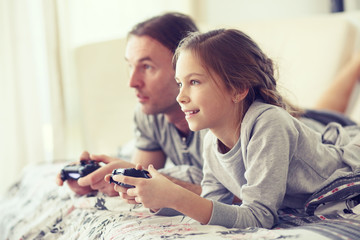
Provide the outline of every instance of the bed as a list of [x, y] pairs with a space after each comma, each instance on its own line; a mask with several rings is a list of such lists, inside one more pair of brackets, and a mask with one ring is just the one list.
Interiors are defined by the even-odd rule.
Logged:
[[288, 209], [280, 212], [280, 223], [271, 230], [261, 228], [231, 229], [219, 226], [202, 225], [188, 217], [182, 216], [167, 217], [154, 215], [141, 205], [129, 205], [118, 197], [109, 197], [101, 193], [95, 193], [84, 196], [75, 195], [67, 186], [58, 187], [54, 180], [56, 173], [63, 167], [64, 163], [56, 164], [44, 164], [28, 166], [24, 169], [20, 179], [0, 201], [0, 239], [8, 240], [17, 239], [96, 239], [201, 239], [360, 239], [360, 204], [355, 208], [351, 214], [339, 211], [326, 215], [317, 215], [309, 216], [302, 210]]
[[[308, 215], [304, 209], [286, 209], [279, 212], [280, 223], [272, 229], [255, 228], [239, 229], [230, 229], [219, 226], [202, 225], [187, 217], [182, 216], [166, 217], [153, 215], [141, 205], [129, 205], [117, 197], [110, 197], [97, 192], [84, 196], [75, 195], [67, 186], [59, 187], [55, 184], [55, 176], [66, 163], [58, 162], [26, 166], [19, 175], [19, 179], [0, 200], [0, 240], [29, 239], [198, 239], [360, 239], [360, 204], [348, 212], [337, 210], [330, 214], [320, 214]], [[242, 23], [225, 26], [240, 28], [254, 38], [278, 64], [280, 71], [280, 83], [296, 96], [293, 100], [305, 107], [311, 107], [323, 85], [329, 82], [344, 63], [356, 52], [360, 50], [359, 26], [360, 12], [345, 15], [323, 16], [307, 19], [296, 19], [289, 21], [273, 21]], [[116, 39], [82, 46], [74, 50], [75, 63], [79, 87], [79, 103], [81, 107], [81, 125], [83, 129], [84, 149], [97, 153], [112, 153], [119, 145], [123, 145], [132, 138], [132, 114], [135, 104], [133, 92], [129, 91], [125, 81], [118, 81], [127, 77], [125, 64], [121, 64], [123, 60], [124, 39]], [[354, 103], [352, 118], [360, 122], [359, 107]], [[356, 179], [352, 186], [359, 188], [360, 180]], [[330, 186], [325, 192], [331, 194], [334, 186]], [[203, 29], [213, 28], [216, 26], [204, 26]], [[318, 198], [326, 194], [320, 192]], [[103, 116], [107, 116], [105, 123]]]

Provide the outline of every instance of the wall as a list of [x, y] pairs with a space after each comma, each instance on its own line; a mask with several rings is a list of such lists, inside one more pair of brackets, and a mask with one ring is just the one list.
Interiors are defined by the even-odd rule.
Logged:
[[68, 16], [70, 19], [71, 24], [70, 29], [71, 43], [73, 47], [96, 41], [101, 41], [125, 36], [134, 24], [143, 20], [167, 11], [177, 11], [189, 14], [191, 7], [191, 0], [184, 0], [180, 1], [176, 0], [153, 0], [149, 1], [145, 0], [133, 0], [129, 1], [117, 0], [109, 0], [105, 1], [97, 0], [79, 0], [75, 1], [68, 1]]
[[[168, 11], [177, 11], [191, 15], [196, 22], [213, 25], [250, 20], [277, 19], [291, 17], [302, 17], [311, 15], [329, 13], [331, 8], [331, 0], [266, 0], [225, 0], [221, 1], [215, 0], [154, 0], [150, 1], [146, 0], [134, 0], [130, 1], [114, 0], [100, 1], [102, 0], [78, 0], [76, 1], [67, 1], [68, 9], [66, 13], [69, 19], [69, 25], [71, 41], [71, 45], [75, 47], [81, 45], [92, 42], [113, 39], [124, 36], [132, 26], [138, 22], [155, 15]], [[360, 0], [345, 0], [345, 10], [360, 9]]]
[[322, 13], [328, 13], [330, 10], [330, 0], [319, 0], [315, 1], [311, 0], [273, 0], [269, 1], [263, 0], [253, 0], [249, 1], [245, 0], [224, 0], [221, 5], [218, 0], [202, 0], [197, 2], [197, 8], [200, 13], [198, 20], [207, 24], [223, 24], [231, 22], [237, 22], [251, 20], [275, 19], [293, 17], [299, 17]]

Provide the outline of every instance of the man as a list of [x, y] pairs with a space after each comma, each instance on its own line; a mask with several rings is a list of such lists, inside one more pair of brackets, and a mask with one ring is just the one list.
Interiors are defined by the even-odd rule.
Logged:
[[[67, 180], [68, 184], [73, 191], [82, 195], [97, 190], [111, 196], [119, 195], [113, 190], [113, 185], [104, 181], [104, 175], [111, 173], [113, 169], [134, 167], [139, 164], [146, 168], [149, 164], [153, 164], [156, 169], [164, 168], [166, 162], [170, 160], [175, 166], [163, 173], [174, 182], [199, 194], [201, 193], [200, 183], [202, 176], [201, 168], [203, 164], [201, 156], [202, 146], [202, 139], [206, 131], [196, 132], [190, 131], [182, 111], [176, 100], [178, 92], [178, 87], [174, 78], [175, 74], [172, 65], [172, 58], [175, 50], [180, 41], [190, 32], [198, 30], [193, 21], [187, 16], [177, 13], [168, 13], [145, 21], [138, 24], [130, 31], [126, 48], [125, 57], [130, 69], [130, 78], [129, 83], [130, 87], [135, 89], [136, 96], [140, 105], [135, 114], [136, 132], [136, 149], [130, 162], [103, 155], [91, 155], [87, 152], [83, 152], [80, 159], [91, 159], [107, 164], [92, 173], [78, 180]], [[56, 183], [61, 186], [63, 182], [58, 174]]]

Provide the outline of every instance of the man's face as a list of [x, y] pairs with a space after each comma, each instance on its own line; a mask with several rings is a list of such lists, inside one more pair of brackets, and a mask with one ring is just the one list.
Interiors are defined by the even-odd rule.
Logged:
[[134, 35], [129, 38], [126, 48], [125, 57], [129, 65], [129, 74], [130, 72], [129, 86], [135, 89], [136, 95], [139, 102], [142, 106], [142, 111], [146, 114], [169, 113], [173, 110], [180, 107], [176, 101], [176, 97], [179, 91], [174, 77], [175, 73], [172, 67], [172, 59], [173, 55], [171, 51], [156, 40], [148, 36], [134, 36]]

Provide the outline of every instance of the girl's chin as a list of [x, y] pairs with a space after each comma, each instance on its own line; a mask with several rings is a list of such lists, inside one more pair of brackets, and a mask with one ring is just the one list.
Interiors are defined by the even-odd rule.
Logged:
[[189, 127], [191, 131], [199, 131], [203, 129], [205, 128], [203, 127], [201, 127], [197, 125], [193, 124], [190, 124], [189, 122]]

